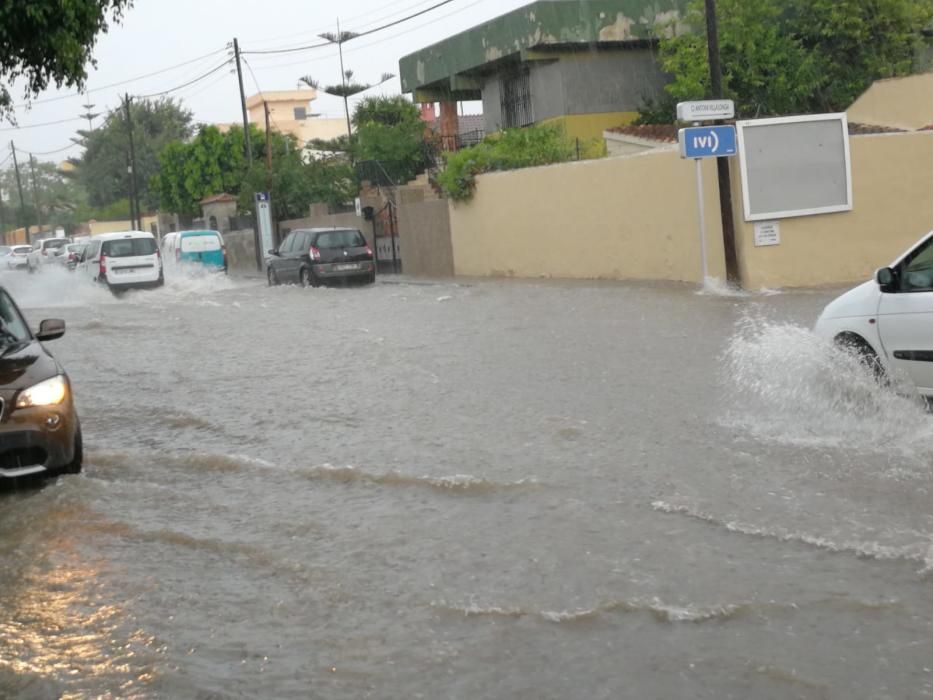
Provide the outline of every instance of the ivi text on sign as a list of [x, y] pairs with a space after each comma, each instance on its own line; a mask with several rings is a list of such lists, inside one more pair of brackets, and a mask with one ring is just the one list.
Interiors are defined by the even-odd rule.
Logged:
[[735, 127], [729, 126], [696, 127], [679, 130], [679, 140], [681, 156], [687, 158], [727, 157], [736, 155], [737, 151]]

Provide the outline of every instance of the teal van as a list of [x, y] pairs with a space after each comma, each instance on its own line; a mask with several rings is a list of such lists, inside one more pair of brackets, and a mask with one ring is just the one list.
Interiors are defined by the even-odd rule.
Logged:
[[227, 258], [223, 238], [219, 232], [210, 230], [191, 230], [171, 234], [163, 244], [166, 249], [163, 251], [167, 260], [173, 261], [176, 265], [191, 268], [204, 268], [210, 271], [220, 271], [227, 272]]

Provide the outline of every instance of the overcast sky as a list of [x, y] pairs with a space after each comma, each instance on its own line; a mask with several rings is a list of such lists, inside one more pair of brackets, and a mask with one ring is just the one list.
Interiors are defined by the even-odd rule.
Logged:
[[[71, 94], [75, 91], [49, 91], [41, 95], [31, 109], [17, 109], [19, 127], [77, 117], [88, 98], [98, 113], [116, 107], [124, 91], [141, 96], [176, 87], [216, 67], [227, 57], [221, 52], [174, 70], [114, 88], [101, 87], [151, 73], [220, 50], [236, 36], [243, 51], [285, 48], [321, 42], [316, 36], [323, 32], [335, 32], [338, 14], [342, 30], [365, 31], [435, 5], [439, 0], [400, 0], [395, 4], [379, 0], [343, 0], [339, 3], [316, 0], [137, 0], [120, 25], [112, 26], [108, 34], [101, 35], [94, 53], [98, 63], [87, 84], [91, 94], [43, 103], [48, 99]], [[346, 67], [353, 69], [361, 82], [377, 82], [383, 72], [398, 73], [398, 58], [516, 8], [529, 4], [531, 0], [454, 0], [449, 4], [409, 21], [343, 45]], [[295, 89], [301, 76], [309, 74], [328, 85], [339, 81], [339, 63], [335, 46], [300, 53], [246, 56], [262, 91]], [[236, 77], [231, 65], [191, 87], [172, 95], [183, 100], [199, 123], [237, 122], [241, 118]], [[0, 124], [0, 141], [15, 140], [18, 150], [39, 153], [66, 147], [77, 129], [87, 127], [86, 122], [74, 121], [62, 124], [13, 130], [8, 123]], [[315, 112], [334, 117], [343, 116], [343, 100], [322, 94], [313, 105]], [[397, 77], [366, 95], [398, 94], [401, 86]], [[80, 153], [79, 147], [37, 158], [56, 162]], [[244, 66], [246, 96], [258, 92], [248, 67]], [[14, 86], [13, 97], [21, 97], [22, 91]], [[474, 103], [467, 111], [479, 111]]]

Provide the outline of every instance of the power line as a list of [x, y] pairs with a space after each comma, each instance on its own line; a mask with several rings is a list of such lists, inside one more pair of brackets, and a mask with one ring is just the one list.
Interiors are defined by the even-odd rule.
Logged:
[[15, 106], [16, 109], [60, 101], [125, 85], [162, 74], [202, 61], [207, 58], [226, 51], [226, 46], [222, 48], [190, 60], [155, 71], [117, 82], [97, 87], [80, 92], [34, 101], [28, 104]]
[[40, 152], [30, 151], [24, 151], [28, 154], [34, 156], [43, 156], [52, 155], [63, 152], [70, 149], [81, 146], [80, 144], [72, 143], [68, 145], [61, 148], [49, 151]]
[[21, 126], [0, 128], [0, 131], [6, 132], [7, 131], [14, 131], [58, 125], [75, 121], [84, 121], [84, 117], [78, 116], [54, 121], [25, 125]]
[[197, 77], [182, 84], [160, 92], [144, 95], [135, 95], [140, 99], [149, 99], [166, 95], [183, 89], [195, 84], [219, 71], [231, 63], [233, 59], [228, 59], [219, 65]]
[[[248, 61], [243, 57], [243, 62], [245, 63], [256, 88], [264, 104], [267, 102], [253, 70]], [[269, 117], [277, 130], [282, 131], [269, 110]]]
[[[456, 0], [441, 0], [441, 1], [419, 11], [388, 23], [376, 27], [362, 32], [356, 33], [353, 38], [357, 38], [370, 35], [398, 25], [416, 18], [455, 1]], [[279, 49], [246, 51], [240, 52], [243, 54], [276, 54], [291, 53], [310, 50], [332, 45], [337, 42], [326, 41], [326, 42], [303, 46]]]

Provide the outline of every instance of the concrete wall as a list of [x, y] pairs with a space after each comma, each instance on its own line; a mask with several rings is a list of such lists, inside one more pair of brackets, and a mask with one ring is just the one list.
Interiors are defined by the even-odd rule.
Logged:
[[405, 204], [399, 208], [398, 215], [400, 244], [403, 270], [407, 275], [432, 277], [446, 277], [454, 275], [453, 253], [450, 228], [450, 214], [447, 200], [429, 200]]
[[[676, 151], [659, 150], [632, 157], [587, 161], [480, 176], [473, 202], [450, 205], [454, 268], [457, 275], [624, 279], [662, 279], [698, 282], [702, 275], [695, 192], [695, 165], [680, 159]], [[704, 166], [707, 236], [711, 276], [725, 277], [714, 163], [707, 161]]]
[[667, 80], [660, 68], [653, 50], [647, 49], [613, 52], [583, 52], [561, 55], [559, 62], [555, 65], [559, 71], [564, 101], [564, 115], [612, 112], [634, 112], [638, 110], [646, 97], [655, 98], [660, 95]]
[[847, 111], [849, 121], [907, 129], [919, 129], [933, 124], [933, 73], [925, 73], [920, 75], [876, 81]]
[[485, 84], [482, 90], [483, 113], [485, 118], [485, 130], [488, 135], [502, 129], [501, 92], [500, 79], [498, 75], [492, 75], [487, 77]]
[[231, 272], [255, 272], [257, 268], [255, 253], [255, 237], [253, 229], [222, 232], [227, 252], [228, 262], [228, 267]]
[[756, 248], [754, 244], [754, 223], [743, 222], [741, 193], [737, 163], [733, 163], [735, 192], [737, 239], [743, 282], [747, 288], [813, 286], [847, 283], [868, 279], [876, 269], [889, 263], [933, 227], [933, 132], [852, 137], [850, 142], [852, 165], [854, 209], [850, 212], [779, 220], [781, 245]]
[[531, 93], [532, 113], [535, 122], [539, 122], [569, 114], [564, 92], [563, 56], [559, 62], [535, 62], [530, 64], [529, 80]]

